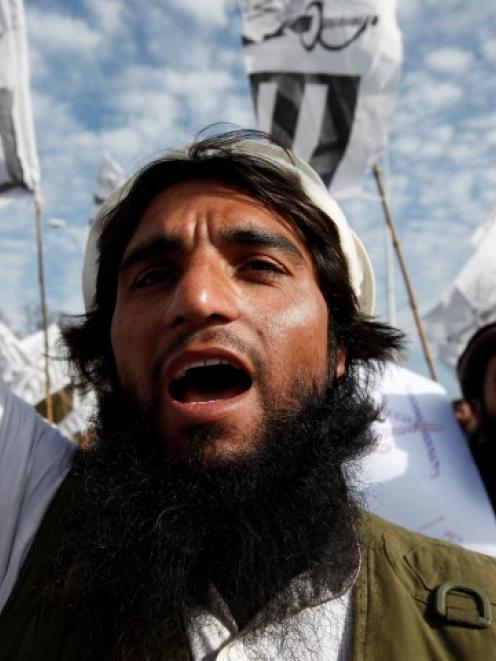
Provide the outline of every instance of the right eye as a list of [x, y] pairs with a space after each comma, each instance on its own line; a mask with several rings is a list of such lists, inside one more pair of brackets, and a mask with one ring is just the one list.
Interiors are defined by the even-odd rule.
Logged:
[[173, 274], [168, 269], [156, 267], [143, 273], [136, 277], [132, 284], [132, 289], [137, 289], [149, 287], [157, 284], [170, 282], [173, 278]]

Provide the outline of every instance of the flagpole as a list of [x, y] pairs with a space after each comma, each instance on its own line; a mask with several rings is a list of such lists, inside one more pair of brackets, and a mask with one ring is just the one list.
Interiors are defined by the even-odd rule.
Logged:
[[434, 381], [438, 381], [438, 379], [432, 358], [419, 312], [414, 292], [403, 255], [399, 237], [386, 197], [380, 169], [378, 165], [374, 164], [372, 168], [375, 179], [380, 196], [382, 205], [384, 211], [386, 222], [390, 232], [392, 241], [398, 260], [407, 291], [408, 296], [424, 355], [429, 371], [431, 377]]
[[387, 299], [388, 321], [393, 326], [397, 325], [396, 298], [394, 264], [392, 240], [391, 232], [387, 223], [384, 227], [384, 246], [386, 265], [386, 283]]
[[44, 356], [45, 390], [46, 417], [49, 422], [53, 422], [53, 405], [50, 390], [49, 355], [48, 325], [45, 286], [43, 252], [43, 204], [39, 192], [35, 192], [34, 199], [36, 214], [36, 233], [38, 274], [42, 328], [44, 340]]

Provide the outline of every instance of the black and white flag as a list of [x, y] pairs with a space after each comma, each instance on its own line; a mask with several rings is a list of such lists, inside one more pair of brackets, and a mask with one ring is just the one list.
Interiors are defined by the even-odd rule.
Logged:
[[363, 176], [385, 148], [390, 120], [393, 112], [402, 53], [402, 41], [395, 14], [396, 0], [240, 0], [243, 19], [242, 36], [247, 69], [250, 79], [259, 128], [272, 134], [277, 140], [303, 157], [317, 170], [334, 195], [343, 196], [355, 194], [361, 190]]
[[0, 204], [5, 203], [9, 198], [36, 191], [39, 180], [39, 165], [36, 151], [29, 85], [29, 72], [24, 10], [21, 0], [0, 0]]

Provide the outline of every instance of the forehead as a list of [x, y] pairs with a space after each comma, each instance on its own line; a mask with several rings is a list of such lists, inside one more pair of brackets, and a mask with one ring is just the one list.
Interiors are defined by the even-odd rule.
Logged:
[[202, 179], [173, 184], [151, 200], [142, 213], [135, 231], [126, 249], [125, 254], [142, 242], [163, 234], [175, 236], [187, 245], [202, 238], [214, 241], [229, 228], [262, 228], [287, 237], [312, 261], [303, 236], [301, 232], [292, 221], [265, 205], [255, 197], [240, 189], [216, 179]]

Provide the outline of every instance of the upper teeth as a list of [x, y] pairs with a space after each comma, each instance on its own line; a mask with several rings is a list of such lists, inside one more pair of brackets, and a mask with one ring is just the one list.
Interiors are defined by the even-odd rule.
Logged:
[[187, 364], [178, 372], [174, 378], [178, 379], [183, 377], [189, 369], [218, 365], [224, 364], [229, 365], [233, 365], [230, 361], [218, 358], [210, 358], [212, 359], [207, 359], [195, 361]]

